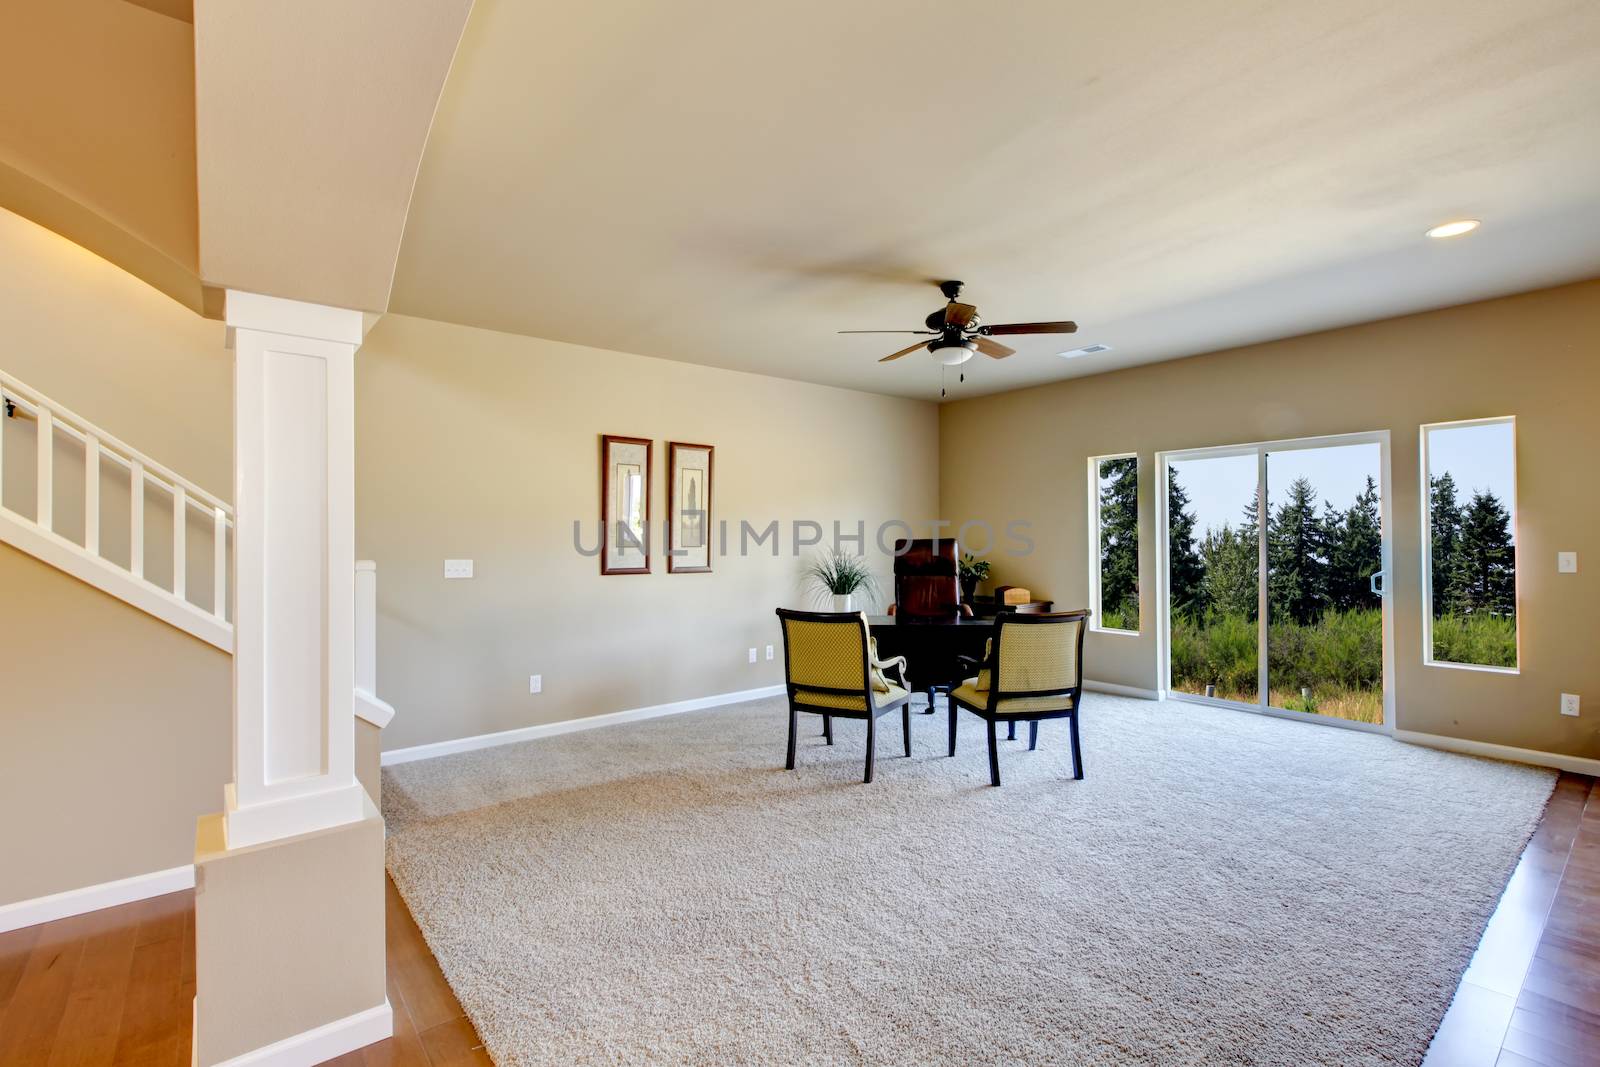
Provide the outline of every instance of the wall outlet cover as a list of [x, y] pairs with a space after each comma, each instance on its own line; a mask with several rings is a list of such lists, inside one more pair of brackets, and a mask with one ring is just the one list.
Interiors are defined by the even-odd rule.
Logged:
[[444, 564], [444, 578], [449, 579], [471, 579], [474, 575], [474, 562], [470, 559], [445, 559]]
[[757, 650], [754, 646], [748, 649], [748, 662], [753, 664], [757, 662]]
[[765, 659], [769, 661], [774, 660], [774, 646], [770, 644], [765, 646]]
[[538, 694], [542, 692], [542, 675], [529, 675], [529, 690], [530, 694]]
[[1580, 713], [1580, 695], [1563, 693], [1561, 697], [1560, 711], [1562, 715], [1577, 717]]

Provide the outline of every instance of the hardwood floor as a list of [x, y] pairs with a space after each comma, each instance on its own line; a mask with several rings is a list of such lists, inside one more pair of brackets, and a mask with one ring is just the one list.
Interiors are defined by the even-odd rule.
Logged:
[[1426, 1067], [1600, 1067], [1600, 782], [1580, 775], [1563, 774], [1540, 826], [1512, 876], [1424, 1062]]
[[[1564, 773], [1539, 828], [1513, 875], [1428, 1054], [1424, 1067], [1600, 1067], [1600, 782]], [[192, 893], [184, 892], [0, 934], [0, 1066], [89, 1067], [99, 1064], [183, 1067], [188, 1064], [191, 1006], [195, 985]], [[341, 1067], [454, 1067], [491, 1062], [391, 881], [387, 885], [388, 994], [396, 1022], [393, 1038], [331, 1061]]]
[[[193, 893], [187, 891], [0, 934], [0, 1064], [5, 1067], [188, 1066], [195, 986]], [[392, 882], [386, 882], [387, 993], [394, 1015], [394, 1037], [330, 1061], [340, 1067], [463, 1067], [491, 1062]]]

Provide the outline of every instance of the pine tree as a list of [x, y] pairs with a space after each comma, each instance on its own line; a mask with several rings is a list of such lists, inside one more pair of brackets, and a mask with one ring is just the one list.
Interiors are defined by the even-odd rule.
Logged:
[[1196, 518], [1188, 509], [1190, 500], [1174, 474], [1168, 477], [1168, 532], [1169, 584], [1173, 614], [1200, 618], [1206, 608], [1203, 591], [1204, 565], [1197, 550], [1194, 533]]
[[1461, 565], [1459, 554], [1461, 539], [1462, 511], [1458, 502], [1456, 482], [1448, 471], [1441, 475], [1430, 479], [1430, 573], [1434, 616], [1439, 617], [1455, 609], [1452, 605], [1461, 599], [1455, 585]]
[[1477, 491], [1462, 513], [1460, 539], [1453, 595], [1465, 611], [1510, 615], [1515, 613], [1515, 560], [1509, 513], [1492, 491]]
[[1381, 568], [1381, 526], [1376, 482], [1369, 475], [1363, 490], [1349, 509], [1341, 514], [1328, 505], [1324, 523], [1324, 535], [1327, 548], [1327, 594], [1330, 606], [1338, 610], [1377, 608], [1381, 598], [1371, 591], [1370, 577]]
[[1122, 625], [1134, 630], [1139, 626], [1137, 458], [1130, 457], [1103, 461], [1100, 465], [1099, 478], [1101, 482], [1099, 504], [1100, 534], [1100, 602], [1101, 619], [1113, 613], [1121, 615]]
[[1315, 488], [1302, 476], [1290, 485], [1287, 500], [1268, 521], [1269, 599], [1273, 615], [1307, 625], [1317, 622], [1327, 607], [1327, 580], [1324, 530], [1315, 507]]
[[1254, 529], [1241, 526], [1238, 530], [1225, 526], [1218, 530], [1208, 530], [1199, 549], [1204, 567], [1202, 587], [1205, 601], [1217, 614], [1243, 616], [1253, 621], [1258, 617], [1258, 547]]

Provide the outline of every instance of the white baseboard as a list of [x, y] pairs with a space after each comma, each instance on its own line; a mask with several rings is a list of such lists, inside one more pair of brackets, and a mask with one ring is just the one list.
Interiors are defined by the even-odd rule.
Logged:
[[1146, 689], [1113, 683], [1084, 679], [1083, 684], [1084, 690], [1147, 700], [1159, 700], [1159, 695], [1157, 691], [1152, 689]]
[[1396, 729], [1393, 736], [1396, 740], [1431, 748], [1547, 767], [1600, 778], [1600, 760], [1456, 738], [1408, 730]]
[[425, 759], [646, 719], [710, 708], [783, 694], [786, 690], [784, 685], [774, 685], [585, 717], [381, 752], [381, 765], [388, 766]]
[[194, 868], [191, 864], [179, 867], [21, 901], [0, 906], [0, 933], [54, 920], [192, 888], [195, 883]]
[[[382, 1004], [207, 1067], [311, 1067], [389, 1037], [394, 1033], [391, 1003], [386, 999]], [[191, 1061], [198, 1064], [197, 1051], [192, 1049]]]

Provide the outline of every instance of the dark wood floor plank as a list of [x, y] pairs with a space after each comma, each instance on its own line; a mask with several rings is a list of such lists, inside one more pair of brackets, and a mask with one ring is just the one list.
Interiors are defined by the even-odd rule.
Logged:
[[140, 903], [145, 905], [136, 942], [136, 947], [171, 938], [181, 938], [186, 919], [193, 911], [193, 890], [186, 890], [148, 899]]
[[93, 915], [81, 915], [42, 925], [32, 946], [15, 991], [0, 1021], [0, 1063], [10, 1067], [41, 1067], [48, 1062], [61, 1019], [66, 1008], [77, 966], [82, 957], [86, 936], [97, 927]]
[[119, 1038], [112, 1062], [116, 1067], [179, 1067], [188, 1062], [193, 1009], [182, 1003], [182, 938], [170, 936], [136, 946], [131, 967], [129, 993], [125, 1003]]
[[[101, 1067], [112, 1062], [115, 1053], [132, 971], [132, 964], [139, 925], [131, 913], [122, 921], [114, 921], [87, 940], [48, 1063], [52, 1067]], [[102, 915], [109, 916], [118, 909], [107, 909]]]
[[0, 1019], [2, 1019], [24, 971], [30, 954], [42, 927], [36, 925], [0, 934]]
[[1513, 1013], [1511, 1027], [1555, 1042], [1577, 1048], [1600, 1049], [1600, 1025], [1591, 1025], [1576, 1019], [1565, 1018], [1533, 1011], [1519, 1007]]
[[1503, 1046], [1505, 1050], [1518, 1054], [1550, 1067], [1600, 1067], [1600, 1046], [1584, 1047], [1571, 1045], [1543, 1034], [1513, 1026], [1507, 1033]]
[[1423, 1067], [1493, 1067], [1515, 1006], [1512, 997], [1466, 982], [1462, 982], [1433, 1039], [1423, 1061]]
[[1496, 1061], [1496, 1067], [1551, 1067], [1538, 1061], [1529, 1059], [1514, 1052], [1507, 1050], [1501, 1052], [1499, 1057]]
[[470, 1022], [463, 1017], [433, 1027], [422, 1032], [421, 1039], [429, 1058], [430, 1067], [492, 1067], [492, 1062]]
[[463, 1017], [464, 1011], [444, 976], [398, 892], [390, 879], [386, 897], [386, 939], [389, 969], [403, 995], [410, 1015], [419, 1033], [444, 1023]]
[[367, 1046], [363, 1051], [366, 1067], [430, 1067], [427, 1055], [391, 970], [387, 982], [387, 993], [392, 1009], [394, 1022], [393, 1036], [387, 1040]]

